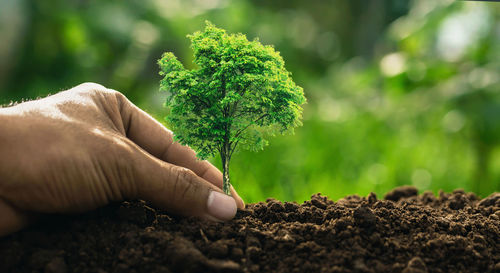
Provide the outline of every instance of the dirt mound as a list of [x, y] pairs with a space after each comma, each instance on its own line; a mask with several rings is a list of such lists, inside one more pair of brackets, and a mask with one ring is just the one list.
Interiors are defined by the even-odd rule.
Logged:
[[142, 201], [125, 202], [77, 216], [49, 216], [35, 226], [0, 240], [0, 272], [110, 272], [398, 272], [500, 272], [500, 192], [480, 200], [473, 194], [457, 190], [450, 194], [442, 193], [436, 198], [430, 191], [418, 196], [415, 188], [405, 187], [396, 189], [386, 195], [386, 200], [378, 200], [374, 193], [366, 197], [348, 196], [336, 203], [318, 194], [302, 204], [274, 200], [248, 205], [247, 209], [239, 211], [235, 219], [227, 223], [215, 223], [189, 218], [175, 218], [163, 211], [155, 210]]

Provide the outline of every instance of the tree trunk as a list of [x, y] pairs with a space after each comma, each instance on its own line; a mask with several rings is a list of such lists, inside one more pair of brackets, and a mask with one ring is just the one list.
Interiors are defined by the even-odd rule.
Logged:
[[221, 156], [223, 171], [223, 190], [227, 195], [231, 195], [230, 188], [229, 166], [230, 156], [229, 143], [225, 144], [224, 145], [222, 153], [221, 151]]

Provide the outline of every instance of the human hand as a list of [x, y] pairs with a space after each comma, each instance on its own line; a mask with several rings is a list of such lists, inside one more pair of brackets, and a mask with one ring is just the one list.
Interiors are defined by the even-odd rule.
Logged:
[[26, 102], [0, 110], [0, 236], [16, 231], [29, 223], [31, 213], [64, 213], [81, 212], [97, 208], [113, 201], [140, 198], [151, 202], [156, 206], [180, 215], [193, 216], [214, 220], [228, 220], [233, 218], [238, 207], [243, 209], [244, 203], [233, 188], [231, 197], [222, 193], [222, 173], [208, 162], [197, 160], [194, 151], [173, 141], [173, 134], [150, 116], [135, 106], [123, 94], [92, 83], [85, 83], [66, 91], [39, 100]]

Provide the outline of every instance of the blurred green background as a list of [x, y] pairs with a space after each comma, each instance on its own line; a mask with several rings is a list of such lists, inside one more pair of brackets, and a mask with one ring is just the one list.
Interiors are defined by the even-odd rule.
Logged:
[[[366, 195], [371, 191], [381, 195], [397, 185], [410, 184], [422, 190], [445, 191], [461, 188], [484, 196], [500, 189], [500, 4], [488, 2], [466, 2], [423, 0], [412, 1], [392, 0], [355, 1], [293, 0], [211, 0], [51, 1], [1, 0], [0, 5], [0, 104], [45, 96], [90, 80], [123, 92], [135, 103], [161, 121], [166, 112], [162, 107], [166, 95], [158, 91], [160, 78], [156, 61], [164, 51], [173, 51], [187, 67], [192, 67], [192, 55], [186, 35], [203, 28], [205, 19], [229, 31], [246, 33], [250, 40], [258, 36], [263, 44], [273, 44], [282, 55], [297, 84], [303, 87], [308, 101], [304, 111], [304, 125], [296, 130], [295, 135], [274, 137], [262, 153], [240, 152], [231, 161], [231, 180], [246, 202], [261, 201], [268, 197], [301, 201], [309, 198], [312, 193], [320, 192], [334, 199], [350, 194]], [[219, 159], [214, 157], [213, 162], [220, 166]]]

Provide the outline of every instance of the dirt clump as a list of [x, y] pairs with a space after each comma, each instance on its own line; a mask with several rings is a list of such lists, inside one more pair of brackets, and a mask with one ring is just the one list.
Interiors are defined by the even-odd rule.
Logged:
[[0, 240], [0, 272], [51, 272], [55, 273], [76, 272], [314, 272], [500, 272], [500, 193], [495, 193], [481, 200], [473, 194], [458, 190], [451, 193], [440, 192], [438, 198], [429, 192], [419, 195], [414, 187], [401, 187], [389, 192], [382, 201], [372, 193], [366, 197], [348, 196], [335, 202], [319, 194], [313, 195], [310, 200], [300, 204], [269, 199], [265, 202], [249, 204], [245, 210], [240, 210], [234, 220], [226, 223], [217, 223], [173, 216], [161, 210], [154, 209], [142, 201], [131, 201], [113, 204], [89, 213], [70, 216], [46, 216], [38, 224]]

